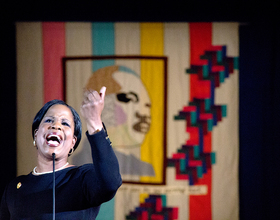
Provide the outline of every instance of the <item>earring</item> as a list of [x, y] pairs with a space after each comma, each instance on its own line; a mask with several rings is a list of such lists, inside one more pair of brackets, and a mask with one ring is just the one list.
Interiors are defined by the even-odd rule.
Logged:
[[34, 139], [33, 144], [35, 148], [36, 146], [36, 141]]
[[70, 155], [73, 154], [74, 150], [74, 148], [71, 148], [68, 154]]

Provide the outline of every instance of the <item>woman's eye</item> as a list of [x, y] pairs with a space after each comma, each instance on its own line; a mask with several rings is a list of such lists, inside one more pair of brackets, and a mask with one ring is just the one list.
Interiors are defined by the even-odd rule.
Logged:
[[50, 123], [53, 121], [50, 119], [46, 119], [45, 122]]
[[70, 126], [67, 122], [63, 122], [62, 125], [70, 127]]

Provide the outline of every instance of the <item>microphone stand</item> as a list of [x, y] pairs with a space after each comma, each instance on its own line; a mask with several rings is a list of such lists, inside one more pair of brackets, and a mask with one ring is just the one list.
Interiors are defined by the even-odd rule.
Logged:
[[55, 153], [52, 154], [53, 162], [53, 220], [55, 220]]

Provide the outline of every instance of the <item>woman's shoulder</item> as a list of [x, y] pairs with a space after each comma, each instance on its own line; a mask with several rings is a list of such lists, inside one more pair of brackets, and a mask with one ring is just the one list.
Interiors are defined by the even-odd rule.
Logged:
[[92, 163], [87, 163], [89, 164], [85, 164], [78, 166], [76, 166], [74, 165], [64, 169], [56, 172], [57, 174], [57, 176], [66, 176], [79, 175], [85, 173], [89, 171], [92, 171], [94, 168]]
[[[39, 180], [40, 179], [52, 179], [52, 173], [40, 175], [35, 175], [31, 172], [29, 173], [24, 175], [20, 175], [13, 179], [8, 183], [9, 186], [13, 186], [21, 183], [24, 182], [34, 181], [35, 179]], [[93, 170], [93, 165], [92, 163], [88, 163], [80, 166], [72, 166], [56, 172], [57, 174], [57, 176], [63, 175], [74, 174], [80, 174], [88, 172]]]
[[88, 164], [84, 164], [80, 166], [76, 166], [75, 169], [71, 170], [74, 172], [79, 173], [83, 173], [91, 171], [94, 169], [94, 165], [91, 163], [86, 163]]
[[30, 173], [26, 175], [21, 175], [16, 177], [10, 181], [9, 182], [6, 186], [6, 190], [17, 190], [21, 188], [24, 182], [25, 183], [31, 181], [29, 180], [31, 176], [29, 175], [32, 173]]
[[11, 181], [9, 182], [11, 183], [20, 181], [28, 179], [30, 179], [32, 175], [32, 172], [30, 172], [30, 173], [22, 175], [20, 175], [15, 178]]

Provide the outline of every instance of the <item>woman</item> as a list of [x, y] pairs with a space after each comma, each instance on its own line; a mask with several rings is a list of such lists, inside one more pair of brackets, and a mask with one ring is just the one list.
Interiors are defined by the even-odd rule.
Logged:
[[[75, 110], [62, 101], [58, 100], [53, 100], [45, 104], [35, 117], [32, 126], [32, 133], [34, 140], [34, 145], [37, 149], [37, 165], [30, 174], [18, 177], [8, 185], [2, 197], [0, 217], [1, 220], [12, 219], [52, 219], [53, 216], [57, 219], [95, 219], [98, 213], [101, 204], [113, 198], [122, 181], [119, 172], [119, 168], [117, 159], [112, 149], [110, 141], [101, 121], [101, 114], [104, 107], [104, 101], [106, 88], [102, 87], [99, 93], [95, 91], [87, 91], [84, 96], [84, 100], [81, 106], [81, 112], [86, 121], [87, 129], [86, 135], [90, 143], [92, 152], [93, 164], [86, 164], [79, 167], [68, 164], [67, 159], [76, 149], [81, 139], [81, 124], [79, 116]], [[55, 161], [55, 217], [53, 214], [53, 158]]]

